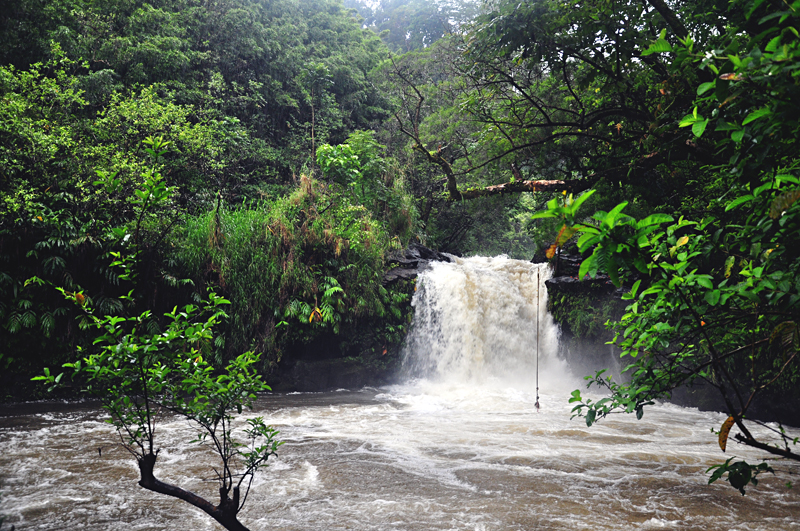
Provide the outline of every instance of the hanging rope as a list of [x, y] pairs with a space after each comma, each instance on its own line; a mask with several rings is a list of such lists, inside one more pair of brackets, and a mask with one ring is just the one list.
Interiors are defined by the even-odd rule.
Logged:
[[536, 320], [536, 399], [535, 406], [538, 412], [540, 408], [539, 399], [539, 307], [540, 299], [539, 301], [540, 279], [540, 270], [537, 266], [537, 275]]

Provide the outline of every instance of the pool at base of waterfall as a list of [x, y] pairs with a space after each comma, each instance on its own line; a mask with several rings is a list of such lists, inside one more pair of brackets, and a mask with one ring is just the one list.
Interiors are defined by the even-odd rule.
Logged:
[[[647, 407], [641, 421], [630, 415], [611, 415], [588, 429], [582, 418], [571, 419], [570, 391], [583, 386], [582, 371], [557, 358], [558, 331], [546, 311], [546, 266], [500, 257], [479, 257], [434, 264], [418, 279], [414, 321], [405, 346], [402, 385], [348, 391], [265, 395], [241, 419], [260, 415], [279, 430], [284, 443], [268, 468], [258, 474], [239, 519], [251, 529], [389, 531], [676, 530], [763, 531], [800, 530], [800, 490], [785, 487], [800, 471], [798, 463], [772, 462], [776, 475], [764, 474], [745, 497], [723, 480], [708, 486], [707, 468], [734, 456], [756, 463], [765, 454], [731, 441], [723, 454], [711, 428], [719, 429], [726, 415], [666, 404]], [[21, 404], [0, 415], [0, 513], [19, 530], [219, 530], [210, 517], [183, 502], [138, 488], [138, 467], [100, 411], [83, 403], [52, 408]], [[211, 453], [201, 445], [188, 443], [196, 436], [186, 422], [167, 418], [159, 424], [157, 477], [215, 500], [217, 490]], [[753, 426], [754, 436], [764, 435], [764, 427]]]
[[[743, 497], [725, 482], [707, 485], [706, 468], [732, 455], [754, 459], [759, 452], [732, 444], [728, 454], [721, 453], [708, 427], [721, 424], [724, 416], [666, 404], [648, 408], [641, 422], [630, 416], [611, 417], [588, 429], [580, 418], [571, 421], [567, 395], [550, 389], [541, 395], [541, 409], [536, 411], [534, 393], [491, 382], [478, 386], [419, 380], [382, 389], [264, 396], [247, 416], [264, 415], [285, 442], [270, 467], [259, 473], [240, 519], [251, 529], [312, 530], [613, 530], [636, 529], [708, 530], [800, 530], [800, 491], [785, 486], [789, 472], [800, 472], [794, 464], [775, 464], [777, 476], [767, 475]], [[17, 529], [85, 529], [210, 530], [219, 528], [204, 514], [183, 502], [138, 488], [135, 461], [117, 443], [119, 439], [97, 410], [78, 405], [73, 410], [0, 416], [1, 511]], [[215, 499], [211, 454], [196, 444], [187, 444], [192, 435], [185, 422], [164, 420], [160, 429], [161, 452], [156, 470], [158, 477]]]

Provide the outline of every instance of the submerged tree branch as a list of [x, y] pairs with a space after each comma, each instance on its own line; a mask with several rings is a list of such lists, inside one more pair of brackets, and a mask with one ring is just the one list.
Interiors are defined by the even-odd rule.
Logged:
[[234, 499], [230, 499], [224, 489], [220, 488], [221, 503], [217, 507], [202, 497], [192, 492], [156, 479], [154, 475], [154, 468], [158, 452], [146, 454], [138, 459], [141, 478], [138, 484], [145, 489], [182, 500], [204, 511], [226, 529], [230, 531], [250, 531], [237, 518], [239, 507], [239, 487], [234, 488]]

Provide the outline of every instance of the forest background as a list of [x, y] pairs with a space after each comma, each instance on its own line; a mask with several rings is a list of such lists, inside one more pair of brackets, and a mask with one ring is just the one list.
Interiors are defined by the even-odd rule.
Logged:
[[[579, 277], [607, 272], [612, 283], [628, 286], [630, 305], [618, 323], [618, 342], [632, 361], [633, 382], [623, 387], [599, 374], [591, 381], [613, 392], [608, 402], [572, 397], [589, 424], [617, 408], [636, 413], [681, 385], [703, 380], [719, 390], [744, 442], [793, 459], [792, 441], [777, 431], [774, 445], [750, 437], [743, 421], [753, 401], [797, 400], [798, 396], [798, 225], [798, 11], [800, 3], [759, 0], [666, 2], [598, 1], [340, 3], [334, 0], [5, 1], [0, 2], [0, 357], [4, 388], [76, 358], [77, 347], [91, 348], [94, 328], [85, 307], [101, 315], [161, 315], [189, 302], [200, 303], [210, 288], [232, 301], [216, 340], [202, 344], [204, 357], [220, 367], [244, 351], [263, 352], [260, 370], [268, 374], [302, 350], [333, 343], [337, 354], [380, 365], [394, 361], [410, 316], [411, 285], [382, 283], [389, 253], [414, 241], [455, 254], [500, 254], [529, 259], [537, 251], [556, 253], [575, 236], [585, 259]], [[143, 324], [154, 334], [167, 325], [155, 316]]]

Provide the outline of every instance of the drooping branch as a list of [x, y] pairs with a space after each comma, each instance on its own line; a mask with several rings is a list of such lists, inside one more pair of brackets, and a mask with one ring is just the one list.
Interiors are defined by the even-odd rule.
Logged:
[[[588, 189], [596, 182], [594, 180], [586, 179], [574, 179], [572, 180], [528, 180], [508, 182], [502, 184], [467, 190], [459, 193], [461, 199], [465, 200], [494, 195], [499, 195], [524, 192], [557, 192], [566, 191], [572, 193], [578, 193]], [[455, 199], [451, 193], [451, 199]]]
[[774, 455], [793, 460], [800, 461], [800, 454], [795, 453], [787, 448], [785, 449], [758, 441], [752, 435], [737, 433], [734, 437], [734, 439], [748, 446], [760, 449]]
[[202, 497], [185, 489], [163, 482], [154, 477], [154, 468], [157, 457], [157, 452], [148, 454], [138, 458], [138, 462], [141, 478], [138, 485], [146, 489], [182, 500], [202, 510], [214, 519], [229, 531], [250, 531], [236, 518], [239, 510], [239, 487], [234, 487], [234, 498], [230, 499], [227, 495], [227, 489], [220, 488], [220, 503], [217, 507]]

